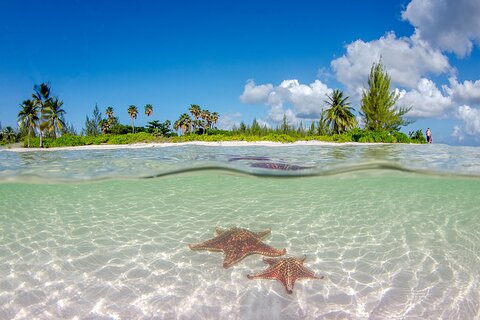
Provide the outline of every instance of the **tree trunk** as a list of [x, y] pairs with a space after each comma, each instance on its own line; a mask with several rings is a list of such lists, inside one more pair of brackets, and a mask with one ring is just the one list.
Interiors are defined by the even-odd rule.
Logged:
[[40, 138], [39, 147], [42, 148], [43, 146], [43, 136], [42, 131], [39, 125], [39, 134]]
[[29, 126], [27, 141], [27, 148], [30, 148], [30, 141], [31, 127]]

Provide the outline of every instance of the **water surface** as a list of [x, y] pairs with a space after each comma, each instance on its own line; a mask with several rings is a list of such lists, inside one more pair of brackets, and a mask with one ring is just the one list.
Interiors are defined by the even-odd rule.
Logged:
[[[340, 145], [334, 146], [235, 147], [184, 146], [159, 148], [76, 151], [21, 152], [0, 151], [0, 204], [0, 318], [37, 319], [67, 318], [128, 319], [136, 318], [181, 319], [201, 318], [258, 319], [272, 318], [287, 319], [408, 319], [439, 318], [470, 319], [479, 317], [480, 219], [479, 215], [480, 161], [478, 148], [401, 145]], [[248, 280], [246, 275], [266, 269], [259, 255], [249, 256], [232, 268], [224, 269], [222, 252], [190, 251], [187, 245], [212, 238], [215, 227], [237, 226], [257, 231], [272, 228], [272, 234], [264, 241], [275, 248], [287, 248], [287, 256], [306, 257], [305, 265], [325, 279], [298, 281], [291, 296], [277, 280]], [[306, 168], [299, 170], [282, 170], [251, 166], [259, 163], [273, 163]]]

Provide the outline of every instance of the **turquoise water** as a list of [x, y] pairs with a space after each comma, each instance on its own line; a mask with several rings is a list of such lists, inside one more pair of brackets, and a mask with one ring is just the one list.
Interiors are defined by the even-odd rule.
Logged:
[[[85, 318], [106, 319], [267, 319], [474, 319], [480, 316], [480, 268], [480, 152], [477, 148], [401, 145], [323, 145], [319, 146], [232, 147], [182, 146], [158, 148], [26, 152], [0, 151], [0, 319], [81, 319]], [[287, 294], [280, 282], [269, 280], [250, 280], [245, 276], [266, 269], [259, 255], [249, 256], [232, 268], [223, 269], [223, 253], [190, 250], [187, 245], [212, 238], [216, 227], [238, 226], [255, 231], [271, 228], [272, 234], [264, 241], [274, 248], [287, 248], [287, 256], [306, 257], [305, 265], [324, 279], [297, 281], [292, 294]]]

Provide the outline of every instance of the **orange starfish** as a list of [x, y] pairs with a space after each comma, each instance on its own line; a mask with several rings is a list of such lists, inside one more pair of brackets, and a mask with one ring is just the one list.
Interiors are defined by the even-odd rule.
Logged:
[[224, 268], [228, 268], [240, 261], [248, 255], [253, 254], [259, 254], [274, 257], [286, 254], [286, 249], [279, 250], [269, 246], [261, 241], [272, 232], [270, 229], [259, 232], [252, 232], [246, 229], [234, 227], [227, 230], [216, 228], [216, 232], [217, 236], [202, 243], [189, 245], [190, 249], [197, 250], [222, 251], [225, 255], [223, 266]]
[[265, 279], [275, 279], [281, 282], [286, 289], [287, 293], [291, 294], [293, 291], [294, 284], [297, 279], [303, 279], [307, 278], [314, 279], [323, 279], [324, 276], [316, 277], [313, 271], [303, 266], [306, 256], [302, 259], [290, 257], [288, 258], [281, 258], [277, 259], [267, 258], [263, 258], [264, 262], [269, 264], [268, 270], [252, 275], [246, 275], [250, 279], [262, 278]]

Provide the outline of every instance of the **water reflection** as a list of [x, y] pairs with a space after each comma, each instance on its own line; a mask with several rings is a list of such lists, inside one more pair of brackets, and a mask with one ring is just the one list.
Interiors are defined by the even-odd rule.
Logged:
[[[103, 150], [61, 150], [18, 152], [0, 150], [0, 179], [22, 176], [32, 174], [48, 179], [52, 178], [63, 179], [85, 179], [117, 177], [134, 177], [149, 176], [181, 168], [189, 168], [204, 165], [223, 167], [231, 167], [252, 173], [251, 164], [258, 162], [269, 162], [297, 166], [303, 168], [314, 168], [319, 171], [348, 167], [374, 162], [384, 162], [410, 169], [417, 169], [444, 172], [480, 175], [480, 148], [464, 147], [455, 147], [443, 145], [365, 144], [342, 144], [338, 145], [285, 145], [272, 147], [260, 146], [227, 147], [213, 146], [187, 146], [131, 148]], [[280, 174], [286, 170], [275, 170]]]
[[402, 149], [394, 145], [383, 145], [375, 146], [369, 145], [364, 148], [362, 158], [373, 161], [392, 161], [399, 162], [401, 159], [401, 155], [404, 151]]

